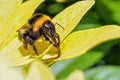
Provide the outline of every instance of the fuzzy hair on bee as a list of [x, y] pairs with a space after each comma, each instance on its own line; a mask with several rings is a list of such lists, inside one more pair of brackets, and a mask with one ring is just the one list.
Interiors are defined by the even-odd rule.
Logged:
[[53, 44], [54, 47], [56, 47], [58, 55], [55, 57], [53, 58], [58, 58], [60, 55], [60, 39], [59, 35], [56, 31], [55, 28], [55, 24], [53, 24], [53, 23], [50, 18], [50, 17], [44, 14], [39, 14], [41, 13], [34, 15], [33, 17], [29, 19], [27, 23], [22, 26], [18, 31], [18, 35], [19, 39], [23, 42], [24, 47], [26, 50], [29, 43], [33, 48], [33, 49], [37, 56], [38, 55], [39, 55], [37, 48], [35, 44], [35, 41], [42, 37], [42, 36], [44, 37], [46, 41], [48, 41], [52, 44]]

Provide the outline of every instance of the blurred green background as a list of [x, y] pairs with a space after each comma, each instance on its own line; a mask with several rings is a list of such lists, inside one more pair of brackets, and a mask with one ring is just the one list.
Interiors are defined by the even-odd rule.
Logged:
[[[114, 40], [112, 41], [106, 42], [100, 45], [96, 46], [96, 47], [85, 54], [81, 56], [71, 59], [58, 62], [51, 66], [50, 68], [58, 80], [60, 80], [66, 78], [69, 74], [75, 70], [83, 70], [85, 74], [86, 80], [120, 80], [120, 40]], [[113, 24], [120, 25], [120, 0], [96, 0], [96, 1], [95, 5], [91, 8], [91, 10], [87, 12], [87, 13], [73, 31], [81, 30], [86, 29], [94, 28], [99, 27], [103, 25]], [[80, 0], [47, 0], [39, 6], [36, 10], [35, 13], [44, 13], [50, 16], [51, 18], [58, 14], [61, 11], [72, 4]]]

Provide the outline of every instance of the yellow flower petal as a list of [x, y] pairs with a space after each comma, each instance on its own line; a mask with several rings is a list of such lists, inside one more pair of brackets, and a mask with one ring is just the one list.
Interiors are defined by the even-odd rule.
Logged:
[[[17, 7], [9, 17], [10, 18], [7, 18], [6, 22], [3, 23], [5, 23], [2, 27], [1, 25], [2, 29], [1, 27], [1, 33], [2, 35], [0, 37], [0, 48], [2, 48], [12, 40], [17, 34], [17, 32], [16, 32], [21, 26], [27, 22], [27, 21], [31, 16], [38, 5], [44, 1], [45, 0], [29, 0], [25, 2], [18, 6], [16, 6], [13, 5], [17, 5], [16, 4], [15, 0], [12, 1], [15, 2], [15, 3], [11, 5], [15, 6], [14, 7], [11, 7], [9, 10], [13, 10], [14, 8], [15, 7], [16, 7]], [[18, 0], [16, 1], [20, 1]], [[8, 3], [10, 3], [9, 1]]]
[[33, 62], [30, 66], [26, 76], [26, 79], [24, 80], [55, 80], [54, 76], [53, 76], [46, 66], [41, 62], [40, 61], [37, 61]]
[[[1, 25], [0, 30], [1, 33], [0, 38], [0, 48], [1, 46], [4, 41], [2, 40], [5, 40], [5, 35], [9, 33], [5, 33], [8, 31], [13, 27], [11, 26], [5, 26], [9, 23], [8, 22], [12, 21], [11, 20], [12, 15], [17, 8], [18, 7], [19, 7], [22, 1], [23, 0], [10, 0], [12, 1], [6, 0], [1, 0], [0, 3], [0, 27]], [[4, 36], [4, 37], [3, 38], [3, 36]]]
[[[22, 1], [23, 0], [10, 0], [12, 1], [6, 0], [0, 0], [0, 22], [1, 28], [0, 26], [0, 32], [2, 32], [4, 30], [6, 26], [5, 27], [1, 27], [4, 26], [6, 24], [6, 20], [7, 22], [11, 16], [17, 8], [19, 5], [20, 7], [20, 5]], [[8, 15], [8, 13], [9, 13], [9, 14]], [[7, 28], [6, 27], [6, 29], [7, 29]], [[1, 36], [0, 35], [0, 37], [1, 37]]]
[[68, 78], [64, 80], [85, 80], [85, 77], [83, 71], [77, 70], [73, 72], [67, 77]]
[[[65, 28], [65, 30], [61, 30], [61, 28], [60, 27], [56, 27], [58, 28], [57, 30], [59, 33], [62, 39], [63, 40], [71, 31], [77, 24], [81, 18], [94, 3], [94, 1], [81, 1], [79, 2], [78, 2], [64, 10], [64, 11], [60, 13], [60, 16], [59, 14], [53, 19], [54, 23], [55, 21], [60, 24]], [[11, 40], [13, 41], [3, 49], [0, 53], [5, 54], [7, 56], [11, 56], [12, 64], [14, 66], [26, 64], [34, 60], [36, 58], [30, 56], [32, 55], [30, 54], [34, 55], [32, 54], [36, 55], [35, 54], [33, 51], [32, 47], [30, 45], [29, 47], [26, 51], [22, 45], [21, 47], [22, 43], [21, 45], [17, 38], [13, 39], [15, 40]], [[38, 52], [42, 54], [48, 52], [45, 50], [49, 50], [46, 48], [50, 45], [46, 44], [44, 44], [43, 42], [36, 45], [39, 45], [37, 46], [38, 50], [41, 50]], [[68, 14], [68, 13], [71, 13], [69, 17]], [[81, 10], [76, 10], [79, 8]], [[64, 18], [65, 16], [66, 18], [66, 19]], [[60, 18], [61, 16], [61, 20]], [[61, 31], [58, 31], [59, 30]]]
[[0, 73], [0, 80], [24, 80], [24, 78], [21, 73], [21, 72], [16, 69], [10, 68], [6, 69], [5, 71], [1, 72]]
[[[0, 51], [0, 54], [2, 54], [7, 57], [9, 56], [11, 61], [11, 64], [9, 65], [14, 66], [18, 66], [27, 64], [31, 62], [36, 59], [37, 56], [36, 55], [33, 50], [32, 46], [28, 45], [28, 49], [26, 49], [28, 50], [24, 49], [23, 44], [17, 39], [19, 38], [16, 38], [14, 39], [4, 48]], [[49, 43], [44, 42], [40, 42], [36, 44], [37, 48], [39, 53], [42, 53], [49, 45]]]
[[[56, 26], [57, 33], [60, 35], [60, 39], [62, 42], [63, 38], [64, 40], [66, 36], [72, 31], [82, 18], [88, 10], [92, 7], [95, 2], [96, 1], [92, 0], [90, 1], [81, 1], [77, 2], [74, 4], [70, 6], [61, 12], [55, 17], [51, 20], [55, 23], [56, 23], [60, 24], [63, 28], [64, 26], [64, 31], [60, 26]], [[46, 54], [47, 50], [49, 51], [47, 48], [45, 52], [42, 53], [44, 54]], [[48, 57], [45, 57], [48, 55], [45, 55], [44, 58], [44, 59]], [[52, 47], [52, 45], [49, 47], [48, 48]], [[49, 56], [50, 53], [48, 53]]]
[[9, 57], [3, 56], [1, 53], [0, 55], [0, 80], [24, 80], [23, 77], [23, 76], [20, 71], [17, 71], [19, 70], [15, 68], [11, 68], [10, 63]]
[[[22, 64], [20, 65], [25, 64], [33, 60], [33, 58], [28, 58], [31, 56], [27, 56], [25, 55], [20, 53], [19, 48], [19, 46], [23, 45], [19, 43], [21, 42], [17, 41], [19, 40], [15, 38], [16, 39], [12, 40], [12, 42], [0, 51], [0, 54], [2, 54], [7, 57], [9, 56], [11, 61], [11, 64], [9, 65], [13, 66], [17, 66], [13, 64], [17, 63], [19, 64], [20, 63]], [[20, 62], [19, 63], [19, 61], [20, 61]]]
[[106, 41], [107, 41], [120, 38], [120, 26], [114, 25], [108, 25], [106, 26], [105, 26], [98, 28], [91, 29], [78, 31], [71, 34], [62, 42], [61, 47], [61, 53], [62, 53], [60, 58], [57, 60], [62, 60], [75, 57], [81, 55], [85, 53], [92, 48], [97, 45]]
[[96, 1], [93, 0], [89, 1], [80, 1], [72, 5], [64, 10], [51, 20], [55, 23], [56, 23], [60, 24], [63, 28], [64, 26], [64, 31], [60, 26], [56, 26], [56, 29], [60, 36], [61, 41], [74, 29], [72, 28], [76, 28], [75, 27], [79, 22], [81, 19], [85, 14], [93, 5], [95, 2]]

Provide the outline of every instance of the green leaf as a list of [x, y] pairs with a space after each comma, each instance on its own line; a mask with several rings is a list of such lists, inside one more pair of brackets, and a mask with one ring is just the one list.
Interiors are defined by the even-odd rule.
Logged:
[[[105, 16], [106, 14], [109, 14], [114, 21], [116, 21], [117, 23], [120, 24], [120, 17], [119, 14], [120, 14], [119, 6], [120, 7], [119, 3], [120, 4], [120, 1], [118, 0], [115, 1], [114, 0], [101, 0], [100, 2], [97, 2], [100, 3], [101, 2], [102, 3], [104, 4], [104, 6], [106, 6], [108, 8], [109, 12], [111, 12], [111, 13], [105, 13]], [[103, 9], [104, 7], [102, 8], [102, 7], [100, 7], [100, 10]], [[108, 17], [107, 20], [108, 20]], [[100, 5], [101, 6], [101, 5]]]
[[104, 54], [101, 52], [91, 51], [87, 53], [76, 58], [65, 60], [58, 62], [52, 65], [51, 68], [52, 72], [56, 75], [57, 79], [61, 79], [66, 77], [67, 76], [72, 72], [75, 70], [79, 69], [84, 70], [82, 69], [86, 69], [92, 66], [103, 57]]
[[74, 32], [75, 31], [88, 29], [95, 28], [102, 26], [103, 25], [98, 24], [88, 23], [83, 23], [85, 24], [80, 24], [76, 27], [75, 28], [73, 31]]
[[99, 67], [93, 68], [89, 70], [88, 69], [85, 73], [86, 77], [86, 80], [120, 80], [120, 67], [118, 66], [103, 66]]

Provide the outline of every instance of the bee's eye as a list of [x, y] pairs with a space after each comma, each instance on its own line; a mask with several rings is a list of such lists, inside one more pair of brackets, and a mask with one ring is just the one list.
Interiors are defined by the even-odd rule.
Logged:
[[53, 29], [54, 28], [54, 24], [51, 22], [49, 21], [45, 23], [44, 26], [45, 28], [49, 29]]
[[44, 27], [49, 28], [50, 26], [50, 24], [49, 23], [46, 23], [45, 22]]

